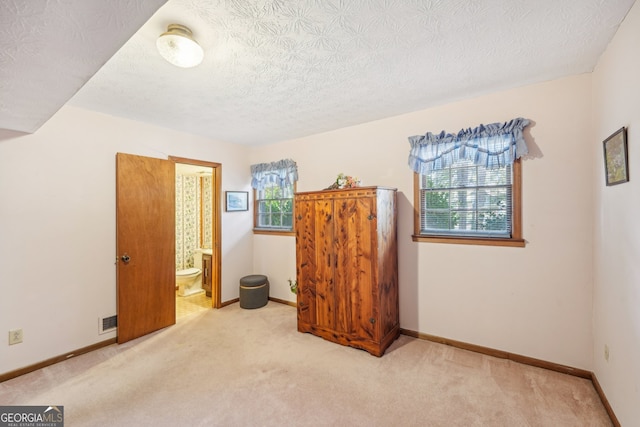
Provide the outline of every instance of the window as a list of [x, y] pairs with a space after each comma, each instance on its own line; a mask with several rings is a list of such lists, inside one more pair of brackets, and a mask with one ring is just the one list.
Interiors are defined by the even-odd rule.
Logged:
[[503, 124], [482, 125], [475, 129], [462, 130], [456, 135], [442, 133], [438, 135], [429, 134], [409, 138], [412, 145], [409, 163], [415, 171], [414, 187], [415, 219], [413, 241], [493, 245], [500, 246], [524, 246], [521, 222], [521, 162], [518, 158], [527, 152], [521, 129], [529, 123], [522, 118]]
[[293, 200], [297, 178], [297, 164], [292, 160], [287, 159], [274, 162], [251, 165], [252, 181], [252, 186], [254, 190], [254, 233], [260, 233], [289, 234], [293, 233], [293, 213], [294, 205]]
[[293, 195], [295, 191], [294, 185], [286, 185], [282, 187], [278, 185], [272, 184], [260, 190], [255, 190], [256, 219], [254, 228], [275, 231], [292, 231], [293, 227]]

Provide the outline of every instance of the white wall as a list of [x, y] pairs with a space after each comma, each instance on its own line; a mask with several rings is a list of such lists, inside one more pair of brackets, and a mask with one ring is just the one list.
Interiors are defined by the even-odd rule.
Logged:
[[[637, 425], [640, 418], [640, 294], [640, 154], [640, 79], [637, 74], [640, 67], [640, 3], [636, 2], [600, 60], [593, 74], [593, 112], [594, 134], [590, 141], [594, 157], [592, 166], [596, 172], [593, 180], [595, 221], [594, 238], [594, 371], [613, 409], [622, 425]], [[605, 185], [602, 141], [622, 126], [628, 127], [629, 162], [630, 182], [610, 187]], [[607, 362], [604, 357], [604, 346], [608, 346], [610, 355]]]
[[[114, 333], [98, 335], [98, 317], [116, 314], [115, 253], [115, 153], [120, 152], [166, 159], [169, 155], [222, 163], [222, 190], [249, 190], [250, 177], [247, 147], [217, 142], [208, 139], [70, 107], [65, 107], [33, 135], [21, 135], [6, 131], [0, 134], [0, 278], [2, 296], [0, 300], [0, 332], [5, 338], [0, 347], [0, 373], [11, 371], [113, 337]], [[251, 273], [252, 234], [250, 213], [227, 213], [223, 211], [222, 224], [222, 301], [238, 297], [238, 278]], [[12, 346], [6, 344], [7, 331], [16, 328], [24, 329], [24, 343]]]
[[[297, 162], [299, 171], [298, 191], [318, 190], [329, 186], [339, 172], [360, 177], [364, 185], [395, 186], [399, 191], [399, 266], [401, 327], [412, 330], [485, 346], [584, 369], [591, 369], [591, 286], [592, 214], [591, 210], [592, 152], [587, 145], [592, 137], [590, 126], [590, 75], [583, 75], [530, 86], [300, 139], [256, 148], [251, 152], [252, 164], [292, 157]], [[502, 122], [519, 116], [530, 119], [533, 123], [525, 134], [533, 155], [523, 162], [524, 236], [527, 248], [486, 247], [413, 242], [413, 175], [407, 164], [409, 149], [407, 136], [444, 130], [456, 132], [464, 127], [474, 127], [481, 123]], [[273, 296], [295, 301], [288, 289], [286, 279], [295, 275], [295, 237], [256, 236], [254, 240], [254, 268], [270, 276]]]
[[[223, 190], [249, 190], [249, 164], [293, 157], [299, 167], [298, 191], [322, 189], [332, 183], [339, 171], [360, 177], [364, 185], [385, 185], [399, 188], [399, 228], [401, 327], [591, 370], [591, 290], [591, 215], [592, 151], [583, 149], [593, 137], [589, 128], [591, 76], [582, 75], [504, 92], [296, 140], [250, 149], [66, 106], [34, 135], [0, 134], [0, 265], [0, 279], [5, 293], [0, 301], [0, 331], [23, 327], [26, 342], [15, 346], [0, 346], [0, 373], [13, 370], [110, 337], [97, 334], [97, 317], [115, 313], [115, 223], [114, 158], [116, 151], [163, 158], [172, 155], [223, 163]], [[457, 130], [482, 123], [508, 120], [520, 116], [534, 121], [526, 135], [534, 156], [524, 162], [524, 232], [527, 248], [495, 248], [413, 242], [410, 236], [413, 228], [412, 173], [407, 166], [408, 136], [428, 131]], [[264, 273], [270, 277], [273, 297], [294, 301], [286, 280], [295, 276], [294, 237], [251, 235], [252, 211], [223, 214], [223, 301], [237, 297], [237, 278], [250, 273]], [[563, 220], [568, 213], [574, 215], [570, 221]]]
[[253, 262], [255, 274], [264, 274], [268, 276], [270, 285], [269, 296], [278, 299], [288, 301], [295, 302], [295, 295], [291, 293], [288, 280], [296, 280], [295, 245], [295, 237], [285, 236], [270, 236], [261, 234], [254, 236], [254, 253]]

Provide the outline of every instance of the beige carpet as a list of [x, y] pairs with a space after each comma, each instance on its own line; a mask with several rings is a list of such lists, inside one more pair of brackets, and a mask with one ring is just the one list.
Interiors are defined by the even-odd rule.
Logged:
[[192, 315], [174, 326], [126, 344], [110, 346], [0, 384], [0, 405], [64, 405], [65, 426], [450, 426], [610, 426], [610, 421], [590, 381], [417, 339], [401, 336], [382, 358], [296, 331], [296, 313], [293, 307], [270, 302], [267, 306], [257, 310], [242, 310], [237, 303], [225, 308]]

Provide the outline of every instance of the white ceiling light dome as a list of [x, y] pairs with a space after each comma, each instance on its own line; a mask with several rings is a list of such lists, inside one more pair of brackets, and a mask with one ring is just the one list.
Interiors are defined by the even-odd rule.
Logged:
[[166, 32], [160, 35], [156, 43], [157, 48], [162, 57], [172, 64], [179, 67], [186, 68], [190, 68], [199, 65], [202, 61], [204, 56], [204, 52], [201, 46], [197, 43], [193, 37], [192, 31], [188, 27], [177, 24], [169, 24]]

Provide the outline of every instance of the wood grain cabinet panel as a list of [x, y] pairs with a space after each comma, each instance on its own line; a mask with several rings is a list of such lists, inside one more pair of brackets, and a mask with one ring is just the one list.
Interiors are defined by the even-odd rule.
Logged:
[[382, 187], [361, 187], [348, 189], [295, 193], [296, 271], [298, 284], [297, 307], [298, 331], [311, 333], [331, 341], [365, 350], [379, 357], [399, 334], [397, 261], [396, 190]]
[[205, 290], [207, 298], [212, 296], [212, 270], [211, 272], [212, 264], [212, 255], [207, 254], [203, 254], [202, 257], [202, 288]]

